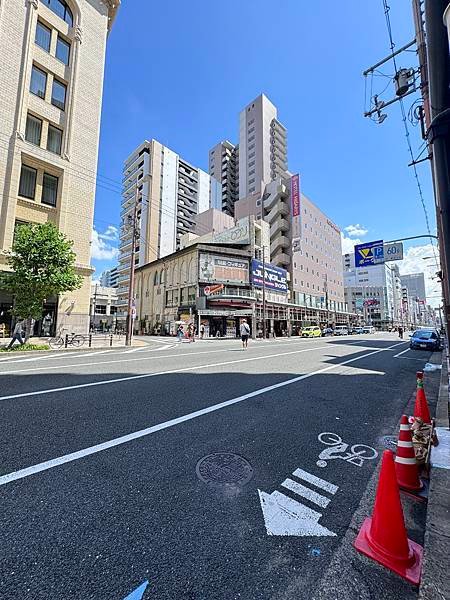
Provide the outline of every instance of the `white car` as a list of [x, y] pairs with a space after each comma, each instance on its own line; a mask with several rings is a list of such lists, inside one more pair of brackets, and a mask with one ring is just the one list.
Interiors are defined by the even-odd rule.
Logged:
[[336, 326], [334, 330], [334, 335], [337, 336], [345, 335], [349, 335], [348, 327], [346, 326]]
[[363, 329], [363, 333], [366, 334], [370, 334], [375, 333], [375, 328], [372, 326], [364, 326]]

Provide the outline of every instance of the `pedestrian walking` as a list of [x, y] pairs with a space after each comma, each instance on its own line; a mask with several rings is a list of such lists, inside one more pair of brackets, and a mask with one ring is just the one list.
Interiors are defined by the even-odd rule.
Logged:
[[205, 327], [203, 323], [200, 326], [200, 339], [204, 339], [205, 329]]
[[188, 327], [188, 334], [189, 342], [195, 342], [195, 327], [193, 323], [190, 323]]
[[182, 340], [183, 334], [184, 336], [183, 326], [181, 324], [178, 326], [177, 333], [177, 338], [180, 343]]
[[240, 333], [242, 342], [242, 346], [244, 350], [248, 348], [248, 340], [250, 333], [250, 328], [246, 320], [247, 319], [243, 319], [240, 326]]
[[16, 324], [13, 331], [12, 339], [7, 349], [11, 349], [13, 347], [15, 340], [19, 341], [22, 346], [24, 342], [24, 341], [22, 337], [23, 327], [24, 329], [25, 322], [21, 320], [19, 320]]
[[403, 327], [400, 326], [398, 329], [399, 338], [402, 339], [403, 339]]

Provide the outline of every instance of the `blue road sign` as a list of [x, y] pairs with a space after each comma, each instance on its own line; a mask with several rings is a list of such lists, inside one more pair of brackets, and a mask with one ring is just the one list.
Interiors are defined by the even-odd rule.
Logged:
[[382, 239], [377, 241], [369, 242], [364, 244], [356, 245], [354, 248], [355, 252], [355, 267], [366, 267], [384, 263], [384, 248]]

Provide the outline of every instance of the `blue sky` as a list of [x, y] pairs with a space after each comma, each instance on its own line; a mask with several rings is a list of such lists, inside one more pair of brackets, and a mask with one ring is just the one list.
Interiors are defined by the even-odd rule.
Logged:
[[[388, 239], [425, 233], [424, 217], [411, 167], [398, 104], [386, 110], [388, 117], [381, 126], [362, 117], [364, 106], [364, 79], [361, 71], [390, 53], [381, 0], [336, 2], [321, 0], [313, 3], [299, 0], [230, 0], [226, 3], [199, 0], [158, 3], [139, 0], [123, 0], [109, 40], [106, 63], [95, 219], [95, 255], [105, 258], [92, 260], [98, 273], [114, 261], [114, 228], [119, 225], [121, 172], [124, 159], [144, 139], [154, 137], [196, 165], [207, 170], [208, 150], [222, 138], [237, 142], [239, 110], [262, 91], [278, 106], [279, 119], [288, 128], [288, 153], [290, 170], [301, 174], [302, 191], [342, 228], [353, 225], [367, 234], [354, 233], [354, 239]], [[394, 40], [398, 48], [414, 37], [410, 1], [392, 2], [391, 16]], [[429, 166], [427, 162], [418, 167], [433, 231], [435, 227], [433, 200]], [[409, 124], [414, 152], [423, 144], [418, 129]], [[413, 252], [419, 256], [417, 265], [425, 264], [421, 257], [431, 254], [426, 240]], [[399, 66], [415, 66], [415, 53], [405, 53], [399, 60]], [[374, 91], [382, 91], [388, 82], [386, 76], [374, 79]], [[382, 98], [389, 99], [394, 93], [391, 85]], [[383, 69], [385, 74], [393, 74], [392, 64]], [[407, 109], [416, 97], [411, 96], [405, 101]]]

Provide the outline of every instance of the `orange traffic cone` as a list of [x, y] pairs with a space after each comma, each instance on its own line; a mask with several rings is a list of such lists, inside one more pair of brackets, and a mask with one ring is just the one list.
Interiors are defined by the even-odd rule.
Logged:
[[400, 427], [395, 460], [395, 467], [398, 485], [402, 488], [409, 491], [419, 491], [423, 486], [419, 478], [418, 466], [416, 460], [414, 448], [412, 440], [412, 436], [407, 416], [403, 415], [400, 422]]
[[408, 581], [416, 585], [420, 582], [423, 552], [423, 548], [418, 544], [408, 539], [404, 523], [402, 506], [396, 477], [393, 453], [387, 449], [383, 454], [382, 463], [372, 518], [366, 518], [354, 543], [354, 547], [360, 552], [395, 572]]
[[414, 417], [418, 417], [422, 419], [426, 423], [431, 423], [431, 419], [429, 411], [428, 405], [423, 387], [423, 372], [419, 371], [416, 375], [417, 381], [417, 388], [415, 404], [414, 409]]

